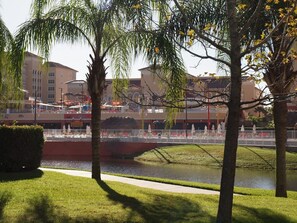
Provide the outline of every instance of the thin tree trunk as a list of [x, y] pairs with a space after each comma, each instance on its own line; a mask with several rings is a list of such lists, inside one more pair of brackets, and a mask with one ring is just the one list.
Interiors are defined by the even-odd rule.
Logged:
[[275, 196], [278, 197], [287, 197], [287, 192], [286, 169], [286, 153], [287, 131], [287, 115], [288, 111], [287, 106], [287, 102], [288, 101], [285, 100], [281, 101], [275, 101], [274, 104], [273, 109], [273, 113], [275, 125], [275, 129], [276, 151], [276, 187]]
[[217, 217], [217, 222], [219, 223], [232, 222], [232, 214], [233, 198], [234, 186], [236, 167], [236, 159], [238, 143], [238, 137], [239, 133], [238, 128], [239, 128], [240, 112], [240, 103], [241, 81], [241, 78], [234, 78], [231, 88], [233, 89], [231, 92], [231, 98], [235, 99], [230, 101], [228, 118], [227, 122], [226, 139], [225, 137], [224, 154], [222, 171], [221, 182], [220, 195], [218, 212]]
[[222, 172], [220, 194], [219, 204], [217, 216], [217, 223], [232, 223], [232, 215], [233, 197], [235, 176], [236, 166], [236, 159], [238, 143], [238, 138], [239, 132], [238, 132], [240, 116], [241, 108], [240, 110], [241, 90], [241, 86], [242, 82], [241, 77], [241, 68], [240, 45], [240, 38], [238, 32], [238, 26], [236, 14], [236, 0], [227, 0], [227, 11], [228, 15], [229, 27], [231, 50], [230, 54], [231, 64], [231, 82], [230, 97], [228, 107], [228, 113], [227, 126], [224, 150], [224, 155]]

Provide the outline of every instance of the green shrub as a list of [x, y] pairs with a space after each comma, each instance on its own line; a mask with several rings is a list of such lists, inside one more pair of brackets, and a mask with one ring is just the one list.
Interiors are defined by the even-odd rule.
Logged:
[[39, 126], [0, 126], [0, 172], [17, 172], [27, 170], [32, 170], [37, 169], [40, 165], [41, 160], [42, 156], [42, 151], [44, 142], [43, 133], [43, 128]]

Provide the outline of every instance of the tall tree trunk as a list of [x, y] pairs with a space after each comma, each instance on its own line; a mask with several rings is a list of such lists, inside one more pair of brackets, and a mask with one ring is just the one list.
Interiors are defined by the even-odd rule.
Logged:
[[238, 143], [240, 112], [240, 102], [241, 86], [241, 82], [240, 71], [238, 76], [237, 74], [236, 77], [232, 77], [231, 90], [231, 99], [229, 105], [229, 112], [227, 122], [226, 139], [225, 137], [224, 154], [222, 171], [221, 182], [220, 195], [218, 212], [217, 217], [217, 222], [219, 223], [232, 222], [232, 215], [233, 197], [235, 176], [236, 166], [236, 159]]
[[101, 181], [101, 176], [100, 157], [100, 132], [101, 112], [101, 97], [95, 96], [96, 97], [92, 97], [92, 116], [91, 120], [92, 130], [92, 178], [98, 180], [96, 181]]
[[89, 75], [87, 75], [88, 89], [91, 96], [92, 102], [92, 115], [91, 119], [92, 131], [92, 178], [98, 180], [96, 181], [101, 181], [100, 153], [100, 144], [101, 138], [100, 134], [101, 126], [101, 106], [102, 94], [105, 86], [105, 82], [106, 72], [104, 64], [104, 58], [102, 58], [95, 53], [95, 58], [91, 57], [92, 63], [89, 67]]
[[230, 97], [228, 105], [228, 113], [227, 126], [224, 150], [224, 155], [222, 172], [220, 194], [219, 204], [217, 216], [217, 223], [232, 223], [232, 215], [233, 197], [235, 176], [236, 164], [236, 159], [238, 143], [240, 112], [241, 112], [240, 106], [241, 94], [241, 86], [242, 82], [241, 77], [241, 68], [240, 45], [240, 37], [238, 33], [238, 26], [236, 14], [236, 0], [227, 0], [227, 11], [228, 15], [229, 27], [231, 50], [230, 54], [231, 64], [231, 82]]
[[278, 197], [287, 197], [287, 192], [286, 169], [286, 153], [287, 131], [287, 114], [288, 112], [287, 103], [286, 99], [281, 101], [275, 101], [274, 104], [273, 108], [273, 112], [275, 127], [276, 152], [276, 187], [275, 196]]

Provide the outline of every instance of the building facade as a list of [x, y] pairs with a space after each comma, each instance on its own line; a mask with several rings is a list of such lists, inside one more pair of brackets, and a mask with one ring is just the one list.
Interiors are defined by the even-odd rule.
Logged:
[[23, 66], [22, 75], [23, 87], [28, 93], [29, 98], [33, 98], [37, 97], [38, 100], [47, 103], [60, 103], [63, 97], [63, 93], [67, 93], [67, 86], [65, 83], [71, 80], [75, 80], [77, 71], [71, 68], [58, 63], [52, 62], [44, 62], [43, 58], [36, 55], [32, 53], [26, 52]]
[[[165, 95], [167, 86], [163, 80], [162, 73], [158, 70], [153, 69], [150, 67], [140, 69], [142, 78], [135, 78], [129, 79], [129, 83], [126, 92], [119, 92], [122, 102], [127, 103], [134, 103], [155, 106], [159, 106], [163, 105], [156, 99]], [[227, 101], [230, 87], [230, 76], [194, 76], [187, 73], [186, 80], [185, 89], [187, 104], [190, 108], [199, 107], [202, 102], [210, 102]], [[242, 93], [241, 98], [243, 102], [252, 101], [261, 97], [261, 91], [256, 86], [254, 80], [247, 77], [242, 77]], [[112, 85], [112, 79], [106, 79], [106, 88], [103, 97], [103, 101], [111, 104], [113, 100]], [[254, 109], [247, 109], [247, 113], [252, 113]]]
[[[198, 130], [208, 125], [208, 129], [215, 127], [226, 121], [227, 113], [227, 106], [219, 101], [227, 103], [230, 85], [230, 76], [195, 76], [187, 74], [186, 79], [184, 108], [180, 110], [176, 124], [178, 128], [189, 128], [188, 123], [193, 123]], [[112, 79], [106, 80], [106, 88], [104, 92], [103, 99], [104, 103], [112, 105], [115, 100], [127, 106], [129, 112], [139, 114], [146, 124], [151, 124], [152, 127], [164, 128], [164, 121], [167, 117], [166, 110], [159, 99], [166, 94], [167, 87], [163, 80], [162, 71], [148, 67], [140, 69], [141, 78], [131, 78], [126, 91], [122, 90], [118, 94], [117, 100], [113, 98], [112, 83]], [[246, 77], [242, 77], [242, 102], [253, 101], [261, 96], [261, 91], [257, 88], [253, 79]], [[242, 122], [246, 119], [248, 115], [255, 115], [255, 107], [242, 111]]]

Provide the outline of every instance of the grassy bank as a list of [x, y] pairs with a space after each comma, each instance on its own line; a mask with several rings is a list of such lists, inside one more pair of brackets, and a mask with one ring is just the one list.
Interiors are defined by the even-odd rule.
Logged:
[[[180, 164], [200, 165], [211, 166], [219, 167], [222, 166], [223, 156], [223, 145], [177, 145], [179, 146], [161, 147], [157, 148], [147, 152], [138, 157], [134, 158], [138, 161], [155, 162], [175, 163]], [[239, 146], [237, 154], [237, 167], [253, 168], [266, 169], [275, 169], [276, 155], [274, 149], [265, 149], [253, 147], [247, 147]], [[287, 169], [297, 170], [297, 153], [287, 153]]]
[[[64, 222], [68, 223], [73, 222], [185, 222], [215, 222], [215, 218], [217, 210], [218, 196], [214, 195], [203, 195], [175, 194], [146, 189], [114, 182], [106, 182], [98, 184], [95, 180], [79, 177], [74, 177], [52, 172], [33, 171], [35, 172], [12, 174], [6, 174], [0, 173], [0, 222]], [[296, 211], [297, 199], [296, 193], [289, 193], [289, 198], [285, 199], [272, 197], [264, 189], [261, 197], [255, 194], [246, 196], [235, 196], [234, 201], [234, 222], [249, 222], [253, 223], [260, 222], [280, 222], [284, 223], [291, 222], [297, 222], [297, 215]]]

